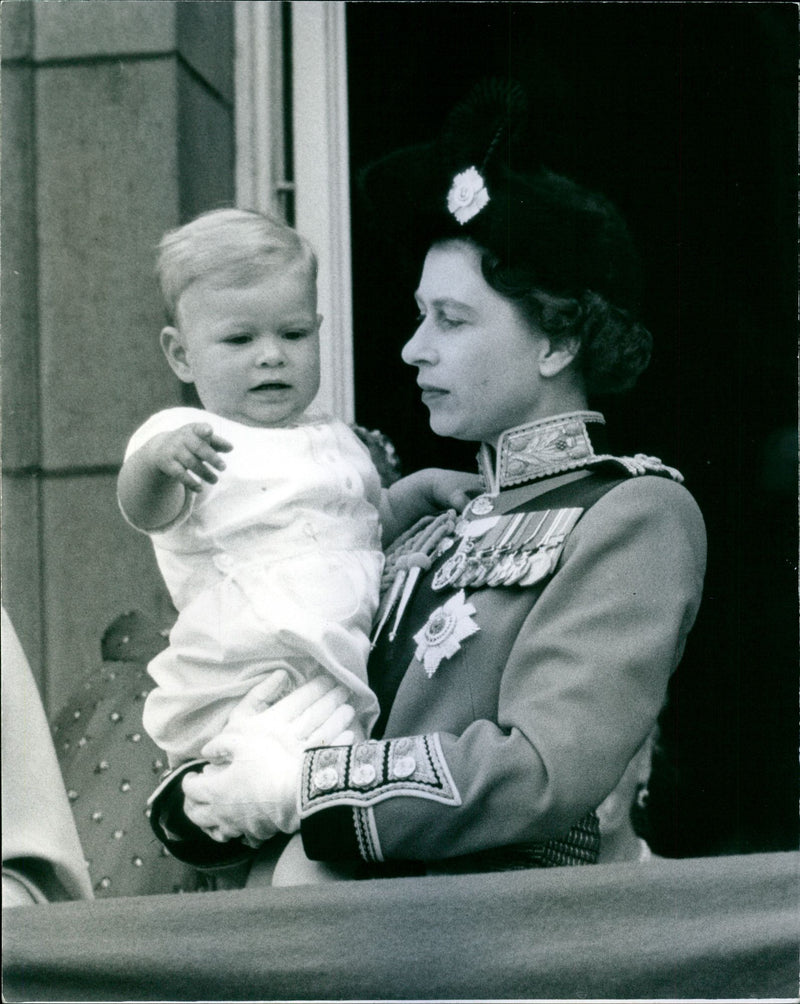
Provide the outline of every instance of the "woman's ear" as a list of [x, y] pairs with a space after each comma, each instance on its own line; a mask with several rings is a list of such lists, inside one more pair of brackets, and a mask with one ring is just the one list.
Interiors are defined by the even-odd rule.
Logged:
[[171, 368], [182, 382], [191, 383], [193, 379], [191, 368], [187, 359], [186, 347], [180, 333], [177, 328], [170, 326], [165, 326], [161, 332], [160, 343], [163, 351]]
[[580, 349], [580, 338], [576, 336], [566, 336], [555, 341], [548, 338], [544, 343], [539, 358], [539, 369], [542, 377], [555, 377], [569, 366], [576, 358]]

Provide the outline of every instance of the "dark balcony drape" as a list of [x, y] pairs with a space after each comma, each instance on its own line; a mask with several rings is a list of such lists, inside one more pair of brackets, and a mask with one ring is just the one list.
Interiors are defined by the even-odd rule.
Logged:
[[533, 871], [336, 883], [317, 886], [113, 899], [18, 908], [4, 912], [5, 1001], [432, 999], [796, 998], [798, 989], [798, 886], [800, 854], [779, 853]]

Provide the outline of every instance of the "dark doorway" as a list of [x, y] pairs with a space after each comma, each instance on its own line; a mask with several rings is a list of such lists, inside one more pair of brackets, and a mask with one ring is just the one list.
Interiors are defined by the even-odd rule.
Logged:
[[[674, 682], [662, 725], [666, 757], [658, 764], [651, 788], [652, 844], [662, 854], [677, 856], [791, 848], [797, 843], [796, 372], [797, 264], [795, 211], [797, 11], [794, 4], [405, 3], [366, 2], [347, 4], [351, 159], [354, 170], [401, 145], [425, 141], [435, 134], [447, 110], [480, 77], [509, 75], [523, 82], [538, 113], [548, 164], [609, 195], [624, 212], [639, 243], [648, 283], [644, 318], [656, 337], [653, 362], [635, 392], [623, 399], [596, 402], [606, 414], [617, 453], [648, 452], [681, 469], [707, 520], [709, 565], [703, 609]], [[428, 465], [472, 467], [475, 446], [437, 439], [430, 431], [410, 370], [399, 361], [399, 349], [414, 328], [413, 292], [421, 263], [390, 256], [369, 238], [354, 194], [353, 234], [357, 417], [391, 436], [407, 471]]]

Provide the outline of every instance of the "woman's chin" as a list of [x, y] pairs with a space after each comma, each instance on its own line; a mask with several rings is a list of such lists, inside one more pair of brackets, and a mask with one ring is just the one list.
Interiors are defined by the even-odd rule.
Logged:
[[442, 420], [438, 420], [432, 415], [429, 423], [432, 431], [438, 436], [445, 438], [450, 438], [461, 441], [470, 441], [475, 442], [480, 441], [481, 437], [477, 434], [460, 426], [455, 423]]
[[438, 436], [456, 438], [457, 431], [454, 423], [443, 416], [432, 411], [429, 415], [429, 424], [432, 431]]
[[441, 437], [470, 442], [477, 442], [482, 441], [484, 437], [481, 429], [476, 427], [473, 415], [457, 415], [454, 409], [448, 409], [434, 405], [427, 404], [429, 412], [429, 425], [433, 433]]

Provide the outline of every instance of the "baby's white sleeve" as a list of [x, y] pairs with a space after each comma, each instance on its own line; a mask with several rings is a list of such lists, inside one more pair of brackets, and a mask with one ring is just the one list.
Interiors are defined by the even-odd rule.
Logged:
[[124, 459], [127, 459], [153, 437], [162, 433], [172, 431], [184, 425], [196, 422], [209, 422], [208, 415], [200, 409], [176, 407], [162, 410], [149, 417], [132, 435], [125, 450]]
[[[191, 408], [170, 408], [158, 412], [148, 418], [132, 435], [125, 450], [124, 459], [126, 460], [141, 448], [156, 435], [174, 430], [192, 422], [209, 421], [206, 413], [199, 409]], [[142, 531], [151, 536], [160, 534], [172, 529], [185, 521], [191, 512], [194, 504], [194, 492], [185, 491], [183, 504], [179, 513], [167, 524], [154, 530]], [[135, 529], [140, 530], [128, 518], [118, 499], [120, 511], [126, 522]]]

